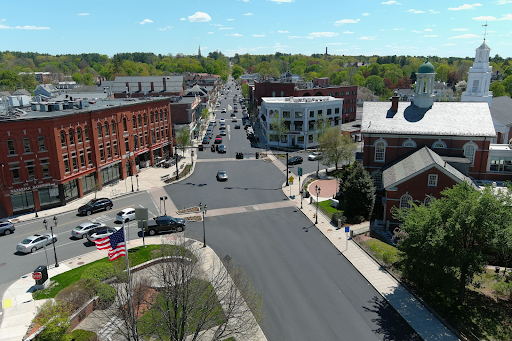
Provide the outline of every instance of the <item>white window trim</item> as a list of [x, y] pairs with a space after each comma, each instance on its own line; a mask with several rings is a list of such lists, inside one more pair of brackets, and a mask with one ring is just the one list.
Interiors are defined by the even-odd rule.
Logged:
[[[402, 143], [402, 147], [412, 148], [416, 148], [417, 146], [416, 142], [410, 138], [406, 140]], [[411, 144], [410, 146], [406, 144]]]
[[[372, 177], [374, 180], [374, 184], [377, 190], [378, 189], [383, 189], [383, 180], [382, 176], [383, 176], [382, 172], [380, 169], [373, 172], [372, 173]], [[375, 179], [377, 174], [380, 174], [380, 187], [378, 187], [376, 182]]]
[[[447, 148], [447, 146], [445, 142], [440, 139], [439, 139], [433, 143], [431, 148], [433, 149], [436, 148], [443, 148], [443, 149]], [[443, 146], [441, 147], [435, 145], [438, 144], [439, 143]]]
[[[379, 138], [379, 139], [375, 141], [374, 146], [375, 149], [374, 154], [374, 162], [381, 162], [381, 163], [385, 162], [386, 156], [386, 149], [388, 145], [387, 144], [386, 140]], [[383, 142], [384, 144], [384, 148], [383, 159], [381, 160], [379, 160], [376, 158], [377, 154], [377, 145], [379, 142]]]
[[[474, 166], [474, 162], [478, 149], [478, 145], [472, 141], [465, 144], [464, 145], [462, 149], [463, 149], [463, 153], [466, 158], [468, 157], [466, 156], [465, 155], [466, 147], [471, 146], [475, 147], [474, 148], [474, 151], [473, 160], [470, 160], [471, 162], [471, 166]], [[467, 159], [469, 160], [469, 158]]]
[[[428, 186], [431, 187], [437, 187], [438, 181], [438, 174], [429, 174], [428, 177]], [[434, 184], [434, 180], [435, 178], [435, 182]], [[432, 184], [431, 182], [432, 179]]]
[[[400, 197], [399, 207], [400, 209], [404, 208], [408, 208], [412, 207], [413, 199], [411, 198], [413, 197], [408, 194], [405, 194]], [[407, 201], [411, 203], [406, 207], [401, 204], [408, 198], [411, 200]]]

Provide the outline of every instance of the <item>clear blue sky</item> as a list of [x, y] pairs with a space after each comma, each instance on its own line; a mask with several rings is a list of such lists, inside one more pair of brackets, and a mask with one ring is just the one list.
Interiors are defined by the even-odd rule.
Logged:
[[512, 57], [512, 0], [502, 0], [475, 2], [434, 0], [430, 1], [394, 0], [375, 1], [305, 0], [191, 0], [187, 1], [165, 0], [135, 1], [131, 0], [47, 1], [0, 1], [0, 50], [27, 51], [56, 54], [95, 52], [111, 56], [118, 52], [153, 52], [157, 54], [196, 54], [199, 44], [203, 55], [218, 50], [231, 57], [236, 53], [267, 54], [278, 52], [307, 54], [324, 53], [327, 46], [330, 54], [361, 55], [429, 55], [465, 57], [474, 55], [474, 50], [483, 40], [484, 24], [488, 21], [487, 42], [492, 49], [491, 56]]

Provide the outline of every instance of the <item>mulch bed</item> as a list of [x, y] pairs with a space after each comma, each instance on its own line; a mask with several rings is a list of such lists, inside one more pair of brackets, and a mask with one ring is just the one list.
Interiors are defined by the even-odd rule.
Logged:
[[191, 208], [187, 208], [180, 210], [177, 211], [177, 214], [186, 214], [191, 213], [200, 212], [200, 208], [198, 207], [189, 207]]

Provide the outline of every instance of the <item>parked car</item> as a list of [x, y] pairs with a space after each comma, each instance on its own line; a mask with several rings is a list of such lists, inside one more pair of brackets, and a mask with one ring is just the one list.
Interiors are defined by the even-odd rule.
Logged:
[[110, 210], [113, 206], [113, 204], [111, 200], [107, 198], [96, 198], [98, 199], [93, 199], [84, 205], [79, 207], [78, 209], [78, 213], [82, 215], [90, 215], [95, 212], [102, 210]]
[[232, 122], [237, 122], [237, 118], [235, 117], [233, 117], [232, 120]]
[[208, 138], [210, 137], [206, 136], [203, 138], [202, 144], [209, 144], [210, 139]]
[[303, 162], [303, 158], [299, 156], [293, 156], [288, 159], [288, 165], [302, 164]]
[[85, 237], [90, 231], [94, 232], [105, 227], [106, 227], [106, 225], [102, 223], [92, 222], [86, 222], [81, 224], [74, 228], [71, 232], [72, 237], [76, 238], [77, 239], [81, 239]]
[[46, 245], [49, 245], [57, 241], [57, 235], [52, 236], [49, 232], [45, 234], [35, 234], [28, 237], [19, 243], [16, 248], [17, 251], [23, 253], [32, 253]]
[[159, 216], [161, 217], [156, 217], [148, 221], [148, 225], [144, 232], [145, 232], [152, 236], [158, 233], [167, 232], [181, 232], [185, 230], [186, 226], [186, 220], [181, 218], [176, 218], [169, 216]]
[[308, 160], [313, 161], [317, 160], [321, 157], [321, 153], [319, 152], [315, 152], [311, 153], [308, 157]]
[[236, 124], [234, 128], [235, 129], [240, 129], [240, 127], [241, 129], [240, 124]]
[[220, 121], [221, 125], [223, 123], [225, 123], [225, 119], [223, 118], [221, 118]]
[[218, 135], [215, 139], [215, 142], [213, 143], [218, 144], [222, 143], [222, 136]]
[[0, 234], [4, 235], [8, 235], [14, 232], [15, 230], [15, 228], [14, 223], [9, 220], [5, 220], [7, 221], [0, 222]]
[[218, 103], [217, 102], [216, 107], [220, 107], [220, 103]]
[[226, 124], [225, 123], [221, 123], [220, 125], [220, 129], [226, 129]]
[[120, 229], [120, 228], [105, 227], [105, 228], [87, 234], [87, 240], [92, 244], [94, 244], [95, 240], [101, 239], [107, 237], [111, 235]]
[[251, 127], [253, 127], [248, 123], [244, 126], [244, 130], [246, 130]]
[[135, 219], [135, 209], [133, 208], [126, 208], [117, 213], [115, 221], [118, 222], [127, 222]]
[[220, 170], [217, 172], [217, 176], [216, 176], [218, 181], [226, 181], [228, 180], [228, 176], [226, 171], [224, 170]]
[[[227, 112], [225, 108], [222, 108], [221, 113], [226, 113]], [[227, 98], [227, 97], [226, 96], [226, 98]]]
[[221, 130], [220, 131], [220, 135], [222, 136], [226, 136], [226, 131], [227, 130], [223, 129]]
[[226, 153], [226, 146], [223, 144], [222, 144], [219, 146], [218, 153]]

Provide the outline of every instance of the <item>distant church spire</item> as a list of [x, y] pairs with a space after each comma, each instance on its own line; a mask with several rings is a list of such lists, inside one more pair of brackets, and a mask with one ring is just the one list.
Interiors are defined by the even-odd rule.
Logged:
[[198, 53], [198, 59], [201, 59], [202, 58], [201, 53], [200, 45], [199, 44]]

